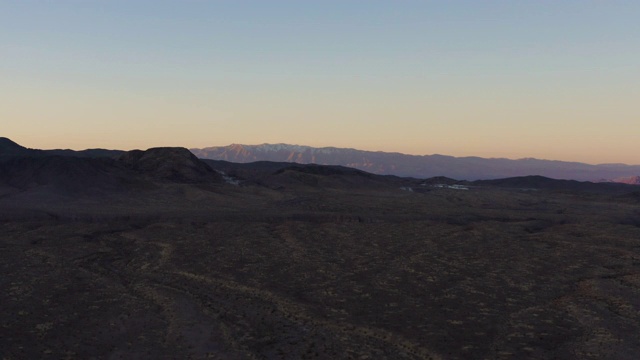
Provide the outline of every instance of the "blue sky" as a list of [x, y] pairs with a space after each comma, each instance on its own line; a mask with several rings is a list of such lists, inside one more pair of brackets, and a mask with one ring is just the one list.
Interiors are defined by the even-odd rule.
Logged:
[[635, 149], [640, 129], [640, 24], [640, 3], [629, 1], [342, 1], [0, 1], [0, 83], [2, 134], [30, 147], [104, 147], [125, 149], [169, 145], [196, 147], [242, 143], [286, 142], [316, 146], [339, 146], [420, 154], [472, 155], [498, 157], [533, 157], [579, 161], [640, 163]]

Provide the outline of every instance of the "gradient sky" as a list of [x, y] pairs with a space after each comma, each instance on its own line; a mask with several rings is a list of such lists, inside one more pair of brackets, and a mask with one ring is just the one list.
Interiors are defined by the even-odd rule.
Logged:
[[0, 134], [30, 148], [83, 148], [94, 147], [128, 149], [161, 146], [201, 147], [231, 144], [288, 143], [316, 146], [331, 146], [421, 154], [520, 158], [529, 157], [597, 163], [612, 162], [640, 164], [640, 1], [332, 1], [229, 1], [0, 1]]

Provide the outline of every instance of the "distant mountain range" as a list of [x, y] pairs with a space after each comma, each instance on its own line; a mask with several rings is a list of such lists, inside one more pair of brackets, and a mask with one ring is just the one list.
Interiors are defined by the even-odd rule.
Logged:
[[377, 174], [384, 174], [420, 178], [427, 178], [441, 176], [462, 180], [495, 179], [522, 176], [537, 175], [557, 179], [568, 179], [581, 181], [634, 183], [631, 178], [639, 183], [640, 165], [610, 164], [591, 165], [586, 163], [544, 160], [529, 158], [516, 160], [501, 158], [459, 157], [440, 155], [410, 155], [398, 153], [365, 151], [347, 148], [324, 147], [320, 148], [305, 146], [281, 144], [244, 145], [234, 144], [226, 146], [189, 149], [199, 158], [244, 163], [259, 161], [292, 162], [304, 164], [311, 163], [323, 165], [337, 165], [350, 167]]
[[[299, 191], [323, 191], [329, 189], [344, 191], [405, 191], [415, 193], [424, 193], [442, 188], [467, 191], [470, 187], [495, 187], [529, 191], [533, 189], [566, 192], [603, 194], [609, 196], [632, 196], [628, 201], [637, 201], [637, 186], [610, 182], [597, 183], [553, 179], [541, 176], [526, 176], [470, 181], [440, 176], [416, 178], [377, 174], [353, 168], [353, 162], [347, 167], [339, 165], [299, 164], [290, 162], [258, 161], [246, 163], [198, 158], [186, 148], [159, 147], [143, 150], [122, 151], [98, 149], [81, 151], [28, 149], [5, 138], [0, 138], [0, 203], [9, 203], [21, 206], [47, 204], [64, 207], [70, 201], [105, 202], [117, 207], [120, 202], [138, 201], [153, 207], [155, 203], [170, 203], [176, 199], [188, 199], [193, 206], [201, 206], [199, 192], [233, 193], [242, 187], [292, 193]], [[316, 162], [321, 162], [320, 156], [340, 155], [343, 149], [327, 149], [315, 152]], [[298, 161], [311, 153], [310, 147], [301, 152], [292, 152]], [[372, 154], [403, 160], [408, 155], [377, 153]], [[347, 149], [343, 151], [356, 153], [359, 151]], [[277, 146], [282, 152], [287, 146]], [[252, 156], [245, 149], [244, 156]], [[480, 161], [493, 160], [476, 158]]]

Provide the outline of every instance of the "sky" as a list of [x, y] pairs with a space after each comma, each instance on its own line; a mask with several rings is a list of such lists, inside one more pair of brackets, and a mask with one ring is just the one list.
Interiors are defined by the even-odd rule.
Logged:
[[528, 157], [594, 163], [640, 163], [640, 1], [402, 1], [355, 0], [289, 1], [240, 0], [198, 1], [58, 1], [0, 0], [0, 134], [30, 148], [84, 148], [141, 149], [157, 146], [207, 147], [232, 144], [284, 143], [315, 146], [329, 146], [419, 154], [520, 158]]

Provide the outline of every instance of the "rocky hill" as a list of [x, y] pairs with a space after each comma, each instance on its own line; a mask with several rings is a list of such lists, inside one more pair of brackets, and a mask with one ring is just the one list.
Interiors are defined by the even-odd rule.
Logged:
[[119, 157], [118, 161], [126, 167], [139, 172], [159, 178], [182, 182], [222, 182], [222, 177], [209, 166], [193, 155], [190, 151], [185, 148], [173, 147], [161, 147], [159, 148], [152, 148], [145, 151], [135, 150], [124, 153]]
[[7, 140], [0, 142], [0, 197], [24, 207], [31, 207], [49, 204], [64, 207], [71, 202], [84, 201], [105, 201], [116, 198], [124, 199], [168, 186], [179, 187], [187, 184], [214, 185], [224, 183], [221, 175], [184, 148], [155, 148], [144, 151], [136, 150], [122, 153], [118, 158], [104, 157], [77, 156], [72, 151], [65, 156], [56, 155], [52, 152], [25, 148]]
[[41, 151], [26, 148], [5, 137], [0, 137], [0, 159], [5, 157], [16, 156], [24, 156], [33, 155], [31, 156], [37, 155], [41, 153]]

